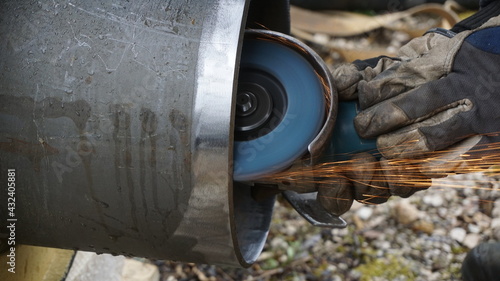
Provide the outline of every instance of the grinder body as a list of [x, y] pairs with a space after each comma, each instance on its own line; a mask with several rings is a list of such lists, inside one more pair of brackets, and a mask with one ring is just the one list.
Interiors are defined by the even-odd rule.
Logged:
[[363, 152], [377, 153], [376, 140], [372, 139], [365, 139], [360, 137], [355, 128], [353, 121], [355, 117], [360, 111], [358, 103], [355, 101], [341, 101], [339, 105], [335, 127], [332, 133], [332, 139], [324, 154], [323, 162], [332, 162], [349, 160], [352, 154]]

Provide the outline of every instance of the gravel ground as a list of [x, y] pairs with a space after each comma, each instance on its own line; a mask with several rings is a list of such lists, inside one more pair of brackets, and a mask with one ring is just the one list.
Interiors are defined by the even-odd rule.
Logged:
[[324, 229], [311, 226], [282, 200], [277, 200], [269, 237], [263, 252], [255, 265], [248, 269], [236, 269], [213, 266], [157, 261], [163, 280], [330, 280], [334, 281], [347, 280], [373, 281], [384, 280], [417, 280], [426, 281], [461, 280], [460, 267], [461, 263], [469, 249], [482, 242], [491, 241], [500, 241], [500, 183], [498, 179], [485, 177], [481, 174], [471, 174], [450, 177], [436, 181], [430, 189], [418, 193], [407, 199], [393, 198], [385, 204], [373, 206], [355, 204], [351, 210], [342, 217], [349, 223], [346, 229]]

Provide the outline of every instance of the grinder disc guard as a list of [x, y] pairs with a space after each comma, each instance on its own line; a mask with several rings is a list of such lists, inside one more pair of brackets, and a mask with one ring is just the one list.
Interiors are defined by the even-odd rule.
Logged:
[[288, 167], [306, 152], [309, 144], [315, 139], [322, 127], [325, 117], [325, 98], [321, 81], [312, 65], [292, 46], [284, 44], [280, 40], [247, 36], [244, 41], [241, 58], [239, 80], [236, 102], [235, 136], [234, 149], [234, 181], [252, 181], [282, 170]]

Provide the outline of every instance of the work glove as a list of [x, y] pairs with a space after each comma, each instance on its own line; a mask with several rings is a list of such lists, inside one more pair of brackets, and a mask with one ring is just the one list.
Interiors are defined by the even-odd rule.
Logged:
[[[478, 12], [456, 24], [451, 30], [436, 28], [419, 37], [415, 38], [398, 50], [397, 57], [392, 57], [382, 56], [366, 60], [357, 60], [352, 63], [348, 63], [336, 68], [332, 73], [334, 77], [339, 95], [341, 100], [352, 100], [357, 98], [358, 83], [361, 81], [367, 82], [372, 80], [379, 74], [395, 64], [399, 64], [405, 61], [409, 61], [420, 57], [427, 53], [436, 46], [447, 41], [456, 34], [465, 31], [475, 30], [479, 28], [490, 19], [496, 16], [500, 15], [500, 1], [483, 1], [481, 8]], [[429, 66], [435, 65], [430, 63]]]
[[408, 61], [419, 57], [426, 53], [441, 42], [448, 41], [450, 35], [455, 33], [442, 29], [436, 29], [437, 32], [430, 32], [421, 37], [415, 38], [398, 50], [398, 56], [394, 57], [382, 56], [365, 60], [357, 60], [352, 63], [347, 63], [339, 66], [332, 71], [337, 91], [341, 100], [353, 100], [358, 98], [358, 84], [361, 82], [367, 82], [372, 80], [378, 75], [384, 71], [396, 65], [400, 65], [404, 61]]
[[[318, 201], [330, 212], [337, 215], [343, 214], [350, 209], [353, 199], [364, 204], [380, 204], [385, 202], [393, 195], [404, 197], [409, 197], [417, 191], [428, 188], [431, 184], [431, 180], [420, 173], [411, 163], [390, 161], [384, 158], [378, 159], [370, 153], [361, 153], [353, 156], [350, 161], [335, 163], [342, 168], [334, 169], [335, 175], [324, 175], [331, 180], [332, 185], [323, 185], [318, 190]], [[358, 98], [358, 84], [374, 80], [381, 73], [404, 62], [421, 56], [442, 42], [449, 40], [448, 34], [454, 34], [441, 29], [439, 33], [428, 33], [421, 37], [414, 39], [400, 49], [397, 57], [382, 56], [366, 60], [357, 60], [352, 63], [344, 64], [338, 67], [332, 72], [337, 90], [341, 100], [353, 100]], [[360, 106], [364, 102], [359, 100]]]
[[[338, 169], [331, 169], [332, 173], [324, 176], [329, 179], [330, 183], [320, 185], [317, 198], [323, 207], [335, 215], [341, 215], [349, 210], [354, 200], [364, 204], [380, 204], [385, 202], [393, 195], [404, 197], [409, 197], [417, 191], [428, 188], [431, 184], [431, 180], [423, 175], [411, 164], [407, 162], [391, 162], [384, 158], [377, 157], [369, 153], [360, 153], [352, 156], [351, 160], [335, 163]], [[337, 91], [341, 100], [353, 100], [358, 98], [358, 83], [374, 80], [378, 75], [391, 67], [399, 65], [404, 61], [408, 61], [416, 58], [427, 52], [441, 42], [449, 40], [447, 36], [448, 30], [437, 33], [428, 33], [421, 37], [414, 39], [400, 49], [397, 57], [382, 56], [366, 60], [357, 60], [352, 63], [346, 63], [334, 69], [332, 73]]]
[[[341, 99], [357, 99], [362, 111], [353, 121], [361, 138], [377, 138], [377, 146], [382, 156], [378, 161], [371, 155], [360, 156], [363, 165], [353, 165], [343, 174], [345, 178], [336, 189], [319, 190], [318, 199], [324, 207], [337, 215], [349, 209], [347, 197], [350, 188], [354, 199], [364, 203], [384, 203], [392, 194], [406, 197], [431, 185], [431, 178], [440, 177], [456, 171], [477, 171], [477, 167], [488, 166], [498, 160], [497, 152], [491, 153], [500, 139], [497, 134], [500, 130], [500, 79], [498, 75], [500, 68], [500, 17], [494, 17], [478, 28], [455, 33], [441, 29], [435, 30], [411, 41], [402, 48], [397, 59], [384, 57], [342, 66], [333, 72]], [[336, 196], [344, 200], [332, 200]]]
[[350, 209], [354, 200], [364, 204], [379, 204], [384, 203], [392, 196], [398, 196], [406, 198], [412, 195], [417, 191], [427, 189], [432, 184], [432, 180], [427, 176], [421, 173], [418, 165], [411, 159], [397, 160], [390, 160], [383, 158], [379, 158], [369, 153], [359, 153], [353, 155], [350, 160], [331, 163], [332, 169], [320, 169], [325, 180], [319, 183], [317, 199], [326, 210], [335, 215], [341, 215]]
[[[495, 146], [499, 142], [500, 119], [500, 15], [491, 19], [476, 30], [464, 31], [435, 46], [427, 52], [416, 58], [404, 61], [390, 67], [370, 81], [359, 81], [358, 86], [358, 99], [363, 110], [354, 120], [355, 127], [360, 136], [366, 138], [377, 138], [377, 147], [381, 154], [387, 159], [404, 158], [434, 157], [433, 152], [451, 148], [438, 155], [446, 158], [447, 162], [462, 163], [469, 159], [482, 161], [494, 156]], [[439, 170], [444, 173], [454, 170], [445, 171], [452, 166]], [[445, 154], [454, 155], [455, 159], [446, 157]]]

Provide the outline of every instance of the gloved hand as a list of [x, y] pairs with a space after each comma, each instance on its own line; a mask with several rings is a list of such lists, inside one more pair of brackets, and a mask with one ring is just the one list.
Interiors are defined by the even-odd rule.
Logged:
[[[340, 215], [348, 211], [352, 205], [353, 199], [365, 204], [380, 204], [385, 202], [393, 195], [404, 197], [409, 197], [417, 191], [428, 188], [431, 184], [431, 180], [420, 173], [411, 162], [396, 162], [381, 158], [379, 162], [374, 156], [368, 153], [362, 153], [353, 156], [353, 160], [338, 164], [339, 169], [334, 169], [334, 175], [325, 175], [329, 180], [331, 184], [323, 184], [318, 190], [318, 200], [327, 210], [336, 215]], [[358, 84], [373, 80], [381, 73], [390, 68], [399, 65], [403, 62], [419, 57], [440, 43], [449, 40], [445, 33], [429, 33], [421, 37], [414, 39], [400, 49], [396, 58], [383, 56], [362, 61], [358, 60], [353, 63], [344, 64], [334, 70], [333, 75], [338, 93], [341, 100], [352, 100], [358, 98]], [[359, 100], [360, 104], [364, 102]]]
[[[428, 188], [431, 184], [430, 179], [422, 175], [410, 162], [390, 162], [382, 157], [379, 162], [372, 154], [362, 153], [357, 155], [353, 155], [353, 159], [344, 163], [338, 163], [339, 168], [334, 175], [327, 176], [332, 184], [323, 184], [318, 190], [318, 200], [327, 210], [336, 215], [341, 215], [349, 210], [354, 200], [366, 204], [379, 204], [384, 203], [393, 195], [404, 197], [409, 197], [417, 191]], [[419, 57], [440, 43], [449, 39], [445, 33], [429, 33], [421, 37], [414, 39], [400, 49], [396, 58], [383, 56], [366, 60], [360, 60], [342, 65], [332, 72], [340, 100], [353, 100], [358, 98], [358, 84], [372, 80], [384, 71], [405, 61]]]
[[409, 159], [399, 160], [390, 160], [383, 158], [377, 160], [374, 156], [369, 153], [354, 154], [351, 160], [331, 164], [335, 165], [326, 173], [320, 168], [326, 180], [319, 184], [317, 199], [322, 206], [331, 213], [337, 215], [341, 215], [350, 209], [354, 200], [364, 204], [379, 204], [384, 203], [392, 196], [408, 197], [420, 190], [427, 189], [432, 183], [431, 179], [420, 172], [419, 166], [415, 164], [414, 160]]
[[366, 138], [377, 137], [377, 147], [385, 158], [415, 158], [430, 155], [427, 153], [441, 150], [457, 143], [457, 147], [449, 150], [452, 155], [458, 148], [461, 152], [453, 161], [465, 158], [479, 159], [495, 151], [489, 151], [500, 139], [498, 135], [500, 128], [500, 79], [498, 75], [500, 68], [500, 16], [492, 18], [479, 28], [471, 31], [464, 31], [437, 45], [421, 56], [390, 67], [370, 81], [359, 81], [358, 86], [358, 98], [364, 111], [356, 116], [354, 123], [359, 135]]
[[[410, 196], [416, 191], [430, 187], [430, 177], [439, 177], [464, 168], [470, 170], [470, 163], [481, 166], [498, 159], [490, 151], [500, 139], [497, 134], [500, 130], [500, 78], [496, 78], [500, 65], [500, 18], [494, 17], [477, 29], [464, 31], [458, 34], [441, 30], [429, 33], [413, 40], [401, 49], [399, 59], [384, 57], [342, 66], [333, 72], [341, 99], [357, 98], [363, 111], [355, 118], [355, 126], [360, 136], [368, 138], [378, 137], [377, 146], [383, 157], [378, 161], [365, 155], [359, 158], [365, 164], [347, 167], [344, 179], [340, 181], [337, 189], [319, 190], [318, 199], [327, 209], [337, 214], [347, 211], [346, 200], [332, 200], [339, 195], [346, 197], [351, 189], [353, 198], [364, 203], [384, 203], [390, 195]], [[442, 150], [439, 154], [423, 159], [429, 153], [438, 150]]]
[[334, 78], [337, 91], [341, 100], [353, 100], [358, 98], [358, 85], [361, 81], [366, 82], [373, 80], [378, 75], [384, 71], [396, 65], [400, 65], [404, 61], [408, 61], [419, 57], [428, 52], [435, 46], [445, 41], [449, 40], [449, 36], [454, 34], [453, 32], [440, 29], [439, 33], [432, 32], [428, 33], [421, 37], [415, 38], [398, 50], [398, 57], [392, 57], [382, 56], [365, 60], [357, 60], [352, 63], [347, 63], [340, 66], [333, 70], [332, 74]]

